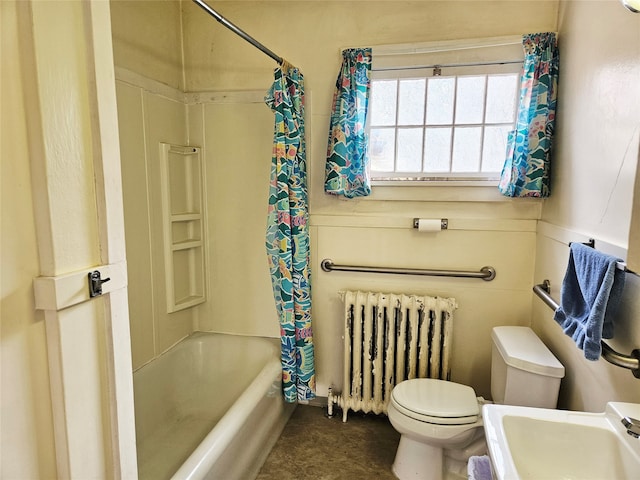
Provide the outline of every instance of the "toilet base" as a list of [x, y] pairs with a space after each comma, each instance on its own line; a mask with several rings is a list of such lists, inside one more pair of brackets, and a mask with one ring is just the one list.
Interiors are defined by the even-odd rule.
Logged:
[[408, 436], [402, 434], [392, 469], [397, 478], [401, 480], [454, 480], [467, 478], [467, 462], [470, 456], [487, 454], [487, 447], [483, 432], [480, 428], [470, 443], [462, 449], [450, 449], [444, 450], [440, 447], [432, 446], [412, 439]]
[[402, 434], [400, 441], [392, 468], [394, 474], [401, 480], [442, 480], [443, 476], [443, 451], [441, 447], [435, 447], [412, 439]]

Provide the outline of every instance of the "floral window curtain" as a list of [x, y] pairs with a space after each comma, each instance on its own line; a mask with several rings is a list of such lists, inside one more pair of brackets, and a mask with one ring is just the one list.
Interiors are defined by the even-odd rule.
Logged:
[[525, 57], [521, 79], [521, 94], [518, 108], [516, 129], [509, 133], [506, 161], [502, 173], [499, 188], [504, 195], [512, 197], [548, 197], [550, 193], [549, 177], [550, 173], [550, 151], [555, 121], [559, 59], [555, 33], [538, 33], [523, 36], [523, 45]]
[[299, 70], [287, 65], [275, 69], [275, 80], [265, 99], [267, 104], [275, 114], [274, 140], [269, 195], [266, 240], [266, 245], [276, 306], [280, 321], [281, 341], [281, 356], [283, 371], [283, 392], [286, 401], [307, 400], [315, 398], [315, 372], [311, 322], [310, 261], [304, 119], [304, 95], [303, 76]]
[[370, 48], [361, 48], [343, 50], [343, 63], [337, 78], [331, 115], [325, 176], [325, 192], [350, 198], [369, 195], [371, 191], [368, 171], [367, 142], [365, 130], [370, 88], [370, 75], [372, 54]]

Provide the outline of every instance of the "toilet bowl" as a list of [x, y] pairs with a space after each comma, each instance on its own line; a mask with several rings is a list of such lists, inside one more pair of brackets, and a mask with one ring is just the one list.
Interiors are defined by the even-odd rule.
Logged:
[[461, 384], [435, 379], [415, 379], [402, 382], [393, 389], [388, 411], [388, 416], [392, 426], [402, 435], [393, 466], [394, 473], [399, 479], [441, 480], [444, 464], [445, 450], [459, 451], [482, 436], [482, 427], [481, 408], [472, 388]]
[[[393, 467], [394, 474], [401, 480], [443, 480], [445, 471], [455, 473], [462, 478], [466, 478], [465, 464], [470, 455], [486, 454], [481, 409], [484, 399], [477, 397], [474, 390], [469, 386], [443, 380], [419, 378], [400, 382], [392, 391], [387, 414], [392, 425], [401, 435]], [[493, 398], [500, 403], [547, 408], [556, 408], [560, 380], [564, 375], [564, 368], [529, 327], [495, 327], [492, 332], [492, 375], [491, 390]]]

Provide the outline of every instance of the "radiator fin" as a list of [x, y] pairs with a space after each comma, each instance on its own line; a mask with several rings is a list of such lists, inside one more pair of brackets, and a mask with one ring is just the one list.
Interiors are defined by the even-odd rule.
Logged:
[[455, 299], [438, 297], [353, 291], [339, 292], [344, 302], [344, 371], [343, 392], [336, 400], [343, 410], [343, 421], [346, 421], [348, 410], [381, 413], [386, 413], [393, 387], [404, 380], [414, 378], [426, 378], [449, 379], [451, 370], [449, 366], [453, 312], [457, 307]]

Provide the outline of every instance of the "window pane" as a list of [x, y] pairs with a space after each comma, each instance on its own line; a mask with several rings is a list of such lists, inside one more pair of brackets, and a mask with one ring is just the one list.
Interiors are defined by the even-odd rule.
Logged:
[[423, 125], [424, 113], [424, 107], [426, 79], [413, 79], [409, 80], [400, 80], [399, 91], [398, 125]]
[[444, 77], [440, 78], [430, 78], [428, 82], [427, 101], [427, 125], [449, 125], [453, 123], [453, 111], [454, 99], [455, 77]]
[[427, 128], [425, 131], [425, 161], [424, 172], [448, 172], [451, 152], [451, 128]]
[[394, 125], [396, 120], [396, 104], [397, 82], [395, 79], [390, 81], [373, 81], [371, 88], [371, 125], [378, 126], [387, 126]]
[[485, 84], [485, 76], [470, 76], [468, 77], [459, 77], [457, 87], [455, 124], [461, 124], [482, 123], [483, 119]]
[[496, 75], [488, 77], [487, 97], [486, 116], [485, 123], [507, 123], [514, 122], [516, 93], [518, 84], [518, 75]]
[[451, 172], [479, 172], [480, 163], [481, 127], [456, 127], [454, 133], [454, 139], [452, 165]]
[[372, 171], [386, 172], [390, 172], [394, 170], [394, 158], [395, 132], [395, 128], [372, 128], [370, 134], [370, 152], [369, 150]]
[[398, 130], [397, 151], [397, 166], [395, 170], [405, 172], [420, 172], [422, 169], [422, 142], [423, 128], [406, 128]]
[[501, 172], [503, 167], [506, 155], [506, 145], [508, 132], [513, 128], [513, 125], [502, 125], [498, 126], [485, 126], [482, 159], [482, 172]]

